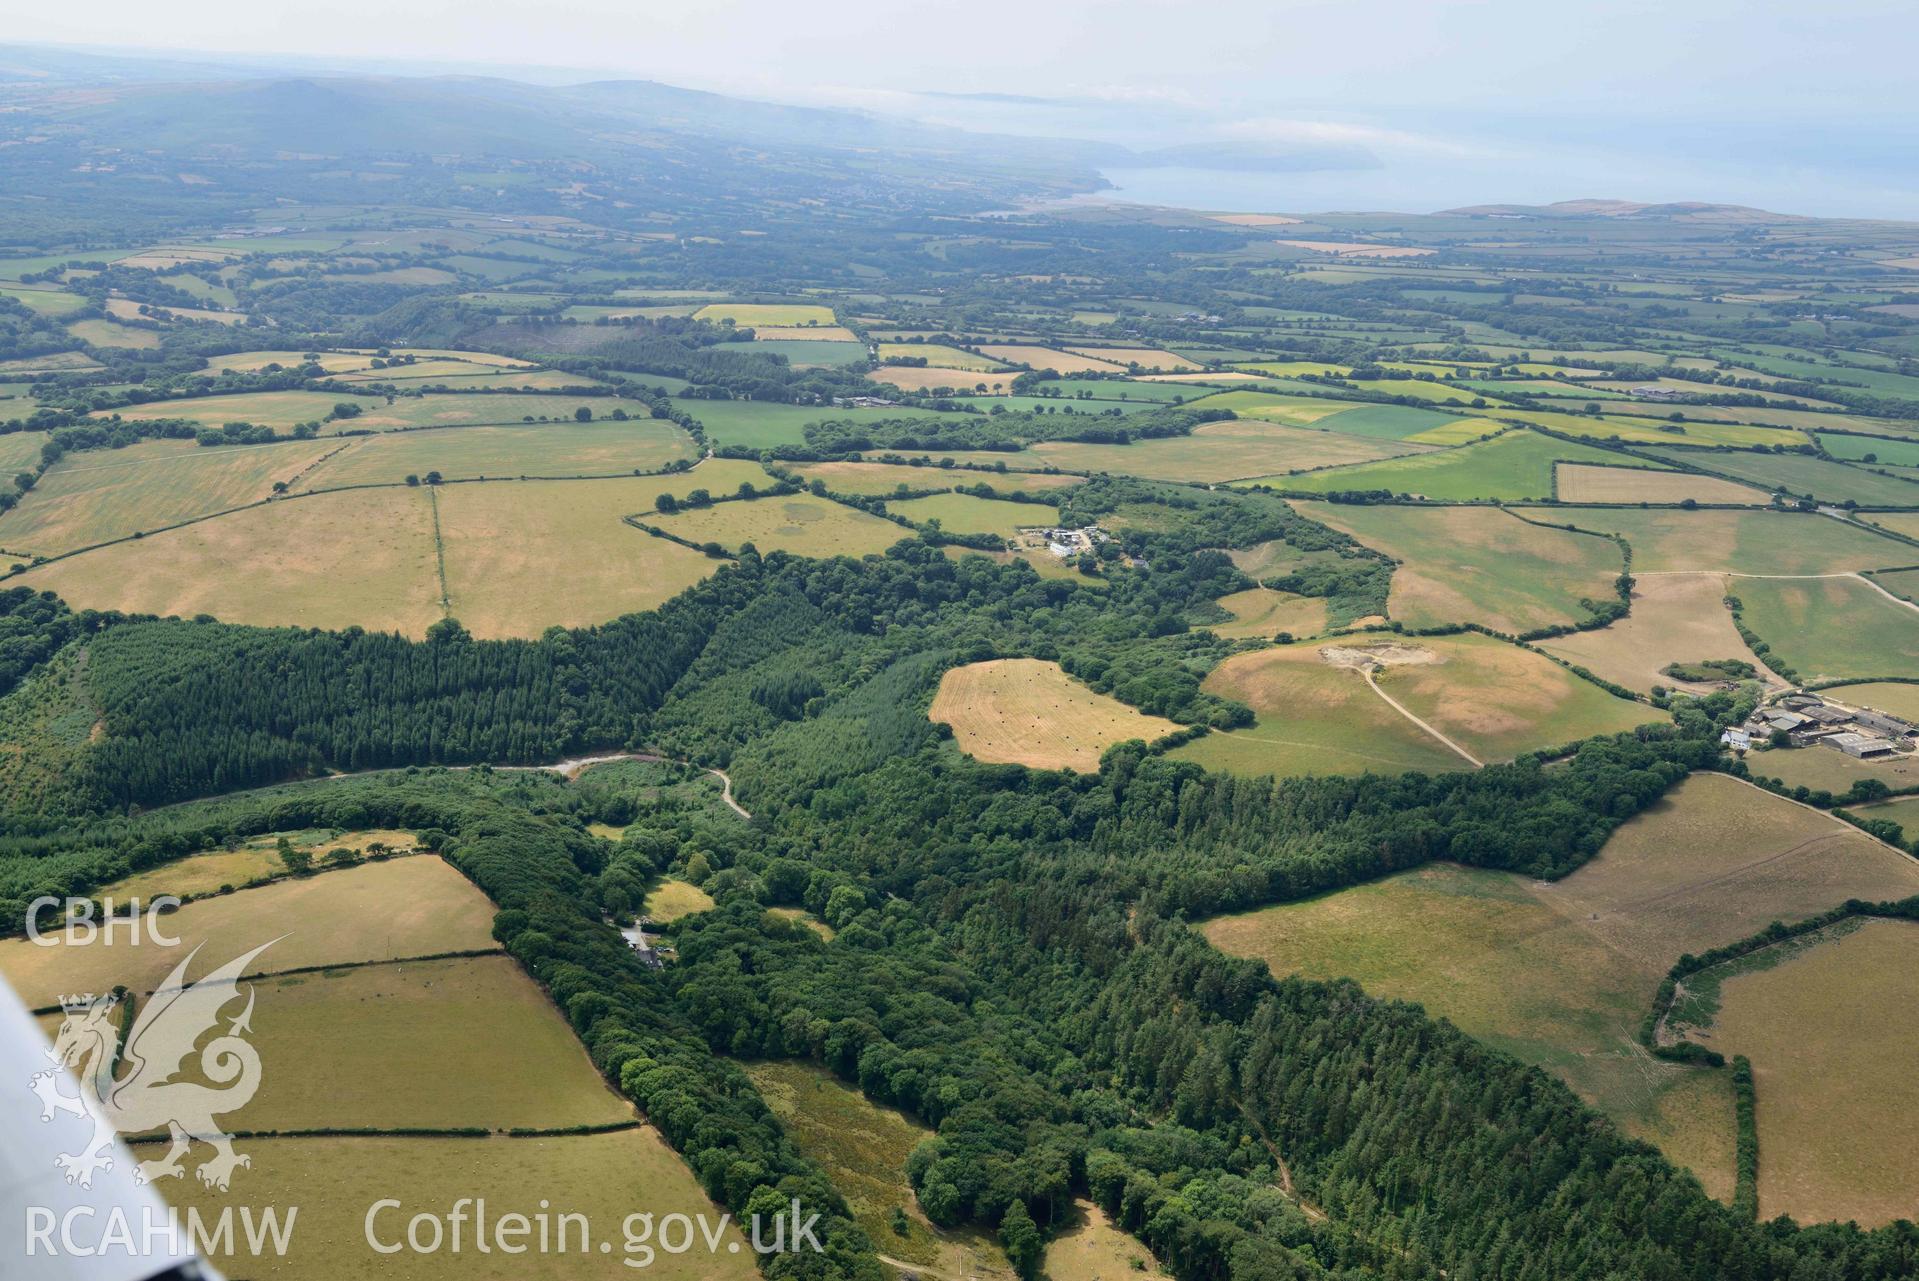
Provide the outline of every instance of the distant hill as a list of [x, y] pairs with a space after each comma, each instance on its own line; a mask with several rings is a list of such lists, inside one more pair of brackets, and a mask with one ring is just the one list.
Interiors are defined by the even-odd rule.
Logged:
[[1519, 218], [1600, 218], [1645, 220], [1773, 223], [1799, 220], [1796, 215], [1781, 214], [1745, 206], [1698, 202], [1649, 203], [1603, 198], [1580, 198], [1546, 205], [1494, 204], [1476, 205], [1440, 211], [1450, 215]]

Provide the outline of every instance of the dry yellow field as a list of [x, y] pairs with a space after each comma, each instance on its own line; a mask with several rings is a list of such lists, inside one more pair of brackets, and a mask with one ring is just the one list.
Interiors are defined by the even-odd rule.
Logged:
[[189, 903], [164, 918], [167, 933], [183, 940], [180, 947], [125, 944], [123, 934], [115, 946], [58, 943], [44, 948], [23, 939], [0, 940], [0, 970], [32, 1009], [55, 1004], [62, 992], [107, 990], [119, 983], [141, 993], [157, 987], [196, 944], [206, 945], [190, 977], [195, 977], [277, 938], [249, 969], [250, 973], [494, 948], [490, 930], [495, 909], [487, 897], [439, 857], [420, 855], [326, 872]]
[[200, 447], [189, 441], [145, 441], [119, 450], [86, 452], [71, 456], [52, 468], [17, 506], [0, 517], [0, 542], [11, 549], [51, 556], [241, 506], [270, 497], [276, 482], [291, 481], [339, 446], [339, 442], [313, 441], [242, 447]]
[[1562, 462], [1555, 465], [1556, 495], [1562, 502], [1607, 504], [1620, 503], [1679, 503], [1690, 500], [1703, 504], [1726, 504], [1767, 506], [1771, 495], [1758, 489], [1719, 478], [1682, 472], [1623, 467], [1612, 467]]
[[572, 481], [493, 482], [445, 486], [438, 491], [439, 526], [446, 553], [446, 577], [451, 614], [478, 637], [537, 637], [549, 626], [586, 626], [657, 606], [710, 575], [720, 563], [700, 553], [625, 524], [622, 516], [651, 510], [659, 493], [692, 486], [689, 475]]
[[14, 581], [55, 592], [75, 606], [189, 617], [203, 612], [233, 623], [339, 628], [356, 625], [418, 636], [442, 616], [430, 500], [425, 490], [377, 488], [276, 501], [137, 540], [118, 543], [32, 569]]
[[1912, 1071], [1919, 1039], [1909, 1013], [1919, 1006], [1919, 924], [1871, 919], [1850, 932], [1798, 952], [1774, 967], [1725, 979], [1710, 1042], [1726, 1054], [1744, 1053], [1752, 1060], [1757, 1098], [1760, 1216], [1788, 1214], [1803, 1222], [1852, 1219], [1869, 1228], [1900, 1218], [1919, 1218], [1919, 1076]]
[[[178, 896], [210, 894], [224, 886], [239, 887], [258, 879], [285, 875], [284, 865], [277, 852], [278, 833], [256, 837], [233, 849], [213, 851], [167, 862], [102, 887], [95, 897], [112, 897], [118, 902], [167, 894]], [[291, 844], [312, 854], [317, 859], [332, 849], [345, 847], [360, 852], [377, 842], [393, 850], [413, 849], [416, 841], [412, 833], [387, 829], [365, 831], [336, 833], [322, 830], [286, 833]]]
[[1050, 370], [1062, 374], [1093, 372], [1124, 372], [1124, 366], [1114, 362], [1030, 344], [981, 344], [977, 350], [990, 358], [1011, 364], [1027, 365], [1040, 370]]
[[644, 913], [656, 922], [663, 924], [688, 916], [711, 910], [715, 904], [713, 899], [700, 887], [685, 881], [669, 878], [664, 880], [647, 895], [644, 904]]
[[857, 341], [856, 335], [842, 326], [829, 324], [814, 325], [754, 325], [755, 341]]
[[1144, 1244], [1115, 1225], [1105, 1211], [1092, 1202], [1081, 1199], [1075, 1202], [1075, 1213], [1068, 1226], [1047, 1244], [1042, 1269], [1050, 1281], [1123, 1281], [1129, 1277], [1141, 1281], [1171, 1281]]
[[984, 386], [988, 395], [1003, 395], [1009, 392], [1013, 381], [1021, 371], [986, 372], [935, 366], [903, 366], [887, 365], [877, 369], [869, 376], [875, 381], [887, 383], [907, 391], [929, 392], [944, 388], [959, 392], [968, 392]]
[[1365, 258], [1395, 258], [1425, 256], [1434, 253], [1432, 249], [1407, 246], [1300, 240], [1278, 240], [1279, 244], [1342, 257]]
[[751, 541], [761, 553], [780, 550], [811, 557], [876, 555], [913, 532], [860, 510], [807, 494], [765, 498], [750, 502], [720, 504], [706, 509], [683, 509], [675, 515], [648, 517], [648, 522], [695, 543], [715, 542], [734, 550]]
[[1767, 670], [1745, 644], [1724, 604], [1726, 580], [1719, 574], [1674, 574], [1635, 578], [1630, 616], [1603, 628], [1540, 641], [1542, 648], [1617, 684], [1648, 694], [1654, 685], [1699, 690], [1662, 673], [1670, 663], [1739, 658], [1755, 665], [1762, 679], [1770, 679]]
[[1198, 363], [1163, 349], [1153, 348], [1072, 346], [1066, 349], [1075, 354], [1124, 366], [1175, 373], [1196, 371], [1202, 368]]
[[1076, 681], [1054, 663], [1033, 659], [1004, 659], [971, 664], [949, 670], [942, 679], [928, 715], [933, 721], [950, 724], [960, 749], [981, 760], [1049, 769], [1097, 770], [1101, 753], [1110, 745], [1131, 739], [1155, 740], [1181, 728], [1172, 721], [1146, 715]]
[[1270, 638], [1280, 632], [1288, 632], [1299, 637], [1310, 637], [1326, 629], [1327, 604], [1323, 598], [1304, 597], [1263, 587], [1257, 587], [1218, 598], [1218, 603], [1234, 616], [1231, 622], [1206, 624], [1206, 629], [1228, 638], [1255, 637]]

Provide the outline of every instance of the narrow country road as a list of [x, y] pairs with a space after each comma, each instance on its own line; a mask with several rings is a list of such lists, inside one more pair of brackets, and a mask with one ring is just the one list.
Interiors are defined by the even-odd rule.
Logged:
[[1413, 713], [1381, 688], [1370, 669], [1362, 669], [1362, 674], [1367, 683], [1377, 695], [1412, 723], [1475, 767], [1483, 767], [1484, 763], [1430, 724]]

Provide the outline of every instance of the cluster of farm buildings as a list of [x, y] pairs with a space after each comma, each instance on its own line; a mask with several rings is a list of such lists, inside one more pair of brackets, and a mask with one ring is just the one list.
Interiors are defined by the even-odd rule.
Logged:
[[1772, 705], [1758, 709], [1743, 726], [1726, 730], [1721, 741], [1738, 751], [1748, 750], [1756, 740], [1769, 741], [1774, 734], [1783, 732], [1792, 747], [1823, 745], [1864, 760], [1913, 751], [1915, 727], [1895, 717], [1869, 709], [1850, 709], [1832, 704], [1808, 693], [1789, 694]]

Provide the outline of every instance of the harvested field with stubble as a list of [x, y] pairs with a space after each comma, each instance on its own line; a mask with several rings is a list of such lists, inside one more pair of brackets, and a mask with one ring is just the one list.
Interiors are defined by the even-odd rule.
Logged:
[[1831, 818], [1719, 775], [1696, 775], [1619, 829], [1598, 857], [1560, 882], [1542, 883], [1509, 874], [1437, 864], [1315, 899], [1214, 920], [1202, 929], [1223, 951], [1265, 959], [1275, 974], [1355, 979], [1376, 995], [1414, 1000], [1475, 1036], [1554, 1072], [1638, 1137], [1657, 1143], [1671, 1159], [1690, 1167], [1723, 1199], [1732, 1189], [1733, 1117], [1728, 1078], [1651, 1059], [1636, 1042], [1637, 1029], [1667, 969], [1680, 955], [1735, 941], [1775, 919], [1795, 920], [1854, 897], [1877, 899], [1919, 892], [1919, 864]]
[[[403, 1276], [409, 1281], [464, 1281], [477, 1275], [525, 1281], [610, 1281], [642, 1275], [668, 1281], [750, 1281], [759, 1276], [752, 1251], [735, 1227], [727, 1227], [715, 1252], [703, 1245], [676, 1255], [658, 1249], [625, 1262], [621, 1224], [632, 1213], [705, 1215], [714, 1224], [721, 1215], [682, 1160], [650, 1125], [603, 1134], [509, 1138], [344, 1137], [252, 1139], [244, 1145], [254, 1164], [234, 1181], [250, 1204], [302, 1207], [291, 1250], [267, 1274], [279, 1281], [356, 1281]], [[577, 1225], [568, 1230], [568, 1249], [529, 1250], [508, 1265], [498, 1260], [477, 1268], [470, 1226], [465, 1250], [380, 1256], [367, 1243], [368, 1208], [386, 1197], [403, 1203], [376, 1218], [373, 1231], [382, 1243], [403, 1246], [409, 1218], [423, 1212], [443, 1217], [460, 1198], [484, 1198], [490, 1221], [519, 1213], [535, 1224], [544, 1212], [558, 1240], [560, 1213], [584, 1215], [595, 1236], [582, 1247]], [[170, 1204], [214, 1216], [232, 1199], [189, 1178], [165, 1180], [160, 1189]], [[215, 1254], [213, 1261], [230, 1276], [254, 1265], [253, 1257]]]
[[1300, 502], [1294, 505], [1303, 514], [1345, 532], [1400, 562], [1394, 573], [1388, 600], [1389, 616], [1416, 628], [1468, 622], [1515, 634], [1578, 622], [1589, 616], [1580, 601], [1613, 599], [1615, 580], [1625, 567], [1621, 549], [1609, 539], [1531, 524], [1507, 512], [1491, 507], [1407, 507]]
[[1770, 679], [1765, 667], [1746, 645], [1724, 603], [1728, 579], [1718, 574], [1677, 574], [1636, 578], [1629, 616], [1602, 628], [1540, 641], [1541, 647], [1610, 681], [1647, 694], [1656, 684], [1669, 688], [1705, 690], [1663, 674], [1669, 664], [1734, 658], [1752, 663], [1764, 679]]
[[1143, 370], [1173, 373], [1199, 371], [1203, 366], [1176, 354], [1159, 348], [1104, 347], [1073, 346], [1066, 349], [1074, 354], [1127, 367], [1138, 367]]
[[316, 1129], [343, 1123], [372, 1128], [425, 1127], [547, 1128], [614, 1123], [634, 1117], [633, 1108], [603, 1082], [566, 1020], [512, 958], [496, 956], [413, 961], [257, 980], [253, 1042], [265, 1064], [299, 1069], [264, 1072], [260, 1090], [245, 1108], [233, 1114], [233, 1126], [254, 1130]]
[[929, 392], [945, 389], [960, 393], [971, 393], [983, 388], [986, 395], [1007, 395], [1018, 372], [985, 372], [953, 367], [885, 365], [875, 370], [870, 376], [874, 381], [886, 383], [906, 391]]
[[931, 720], [949, 724], [960, 750], [983, 761], [1024, 765], [1040, 769], [1072, 769], [1089, 773], [1098, 770], [1100, 755], [1108, 746], [1131, 739], [1153, 741], [1182, 728], [1174, 722], [1142, 713], [1073, 679], [1056, 664], [1036, 659], [1001, 659], [955, 667], [944, 674], [928, 714]]
[[1288, 469], [1309, 469], [1398, 457], [1424, 451], [1423, 446], [1298, 428], [1267, 421], [1242, 419], [1202, 424], [1189, 435], [1140, 440], [1127, 445], [1044, 441], [1024, 452], [1036, 463], [1079, 472], [1105, 472], [1151, 479], [1208, 483], [1266, 477], [1282, 488], [1290, 478], [1273, 474]]
[[1769, 505], [1771, 494], [1755, 488], [1714, 477], [1685, 472], [1669, 472], [1643, 468], [1560, 463], [1556, 470], [1557, 496], [1561, 502], [1607, 504], [1677, 504], [1690, 500], [1700, 504]]
[[214, 428], [229, 422], [247, 422], [285, 432], [298, 423], [325, 420], [337, 403], [360, 404], [370, 411], [381, 403], [376, 399], [331, 392], [314, 392], [293, 390], [246, 393], [156, 401], [93, 414], [95, 418], [119, 417], [126, 420], [189, 419]]
[[1728, 978], [1721, 987], [1721, 1004], [1709, 1041], [1725, 1054], [1747, 1054], [1753, 1065], [1757, 1099], [1760, 1216], [1788, 1214], [1802, 1222], [1853, 1219], [1868, 1228], [1919, 1215], [1919, 1077], [1911, 1069], [1919, 1053], [1919, 1025], [1906, 1015], [1919, 1006], [1919, 923], [1871, 919], [1845, 934], [1804, 949], [1773, 967]]
[[883, 363], [901, 360], [922, 359], [930, 366], [959, 371], [980, 372], [993, 372], [1003, 369], [1000, 363], [961, 348], [945, 344], [904, 342], [877, 342], [878, 359]]
[[1482, 761], [1500, 761], [1593, 736], [1627, 731], [1643, 724], [1667, 721], [1666, 712], [1622, 699], [1533, 652], [1483, 636], [1468, 634], [1454, 637], [1422, 638], [1418, 645], [1435, 651], [1441, 662], [1389, 664], [1377, 675], [1380, 689]]
[[338, 442], [312, 440], [260, 446], [200, 447], [189, 441], [147, 441], [118, 450], [78, 452], [50, 469], [16, 507], [0, 516], [0, 543], [13, 550], [51, 556], [140, 533], [149, 533], [185, 521], [269, 498], [276, 482], [292, 481], [339, 446]]
[[1912, 564], [1917, 550], [1910, 544], [1816, 513], [1711, 510], [1695, 511], [1568, 507], [1557, 510], [1545, 518], [1623, 535], [1634, 548], [1634, 574], [1711, 570], [1751, 574], [1821, 574]]
[[[586, 626], [657, 606], [710, 575], [720, 563], [693, 550], [625, 524], [623, 516], [651, 511], [659, 493], [694, 487], [699, 469], [678, 476], [570, 481], [492, 482], [446, 486], [437, 491], [439, 529], [446, 551], [446, 579], [451, 613], [479, 638], [537, 637], [549, 626]], [[749, 505], [726, 504], [723, 511]]]
[[247, 972], [256, 973], [496, 948], [490, 932], [495, 908], [487, 897], [439, 857], [419, 855], [275, 882], [271, 885], [189, 903], [166, 918], [167, 932], [183, 940], [180, 948], [56, 944], [43, 948], [23, 939], [0, 940], [0, 969], [30, 1008], [56, 1004], [62, 991], [105, 991], [120, 983], [141, 994], [159, 985], [193, 946], [206, 944], [193, 978], [277, 937]]
[[189, 617], [205, 612], [231, 623], [334, 628], [357, 626], [418, 636], [442, 616], [429, 493], [418, 489], [377, 489], [279, 500], [144, 538], [103, 547], [27, 571], [16, 583], [55, 592], [75, 607]]

